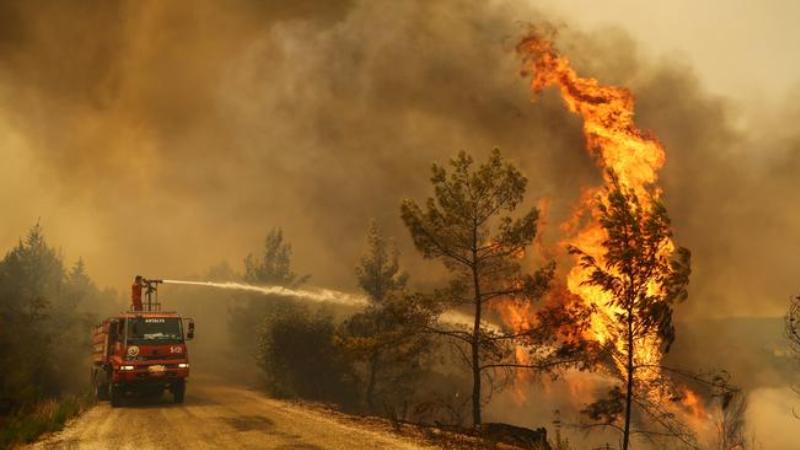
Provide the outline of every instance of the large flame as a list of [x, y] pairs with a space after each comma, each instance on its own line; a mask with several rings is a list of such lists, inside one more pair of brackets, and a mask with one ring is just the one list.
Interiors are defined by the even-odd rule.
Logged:
[[[603, 185], [585, 188], [571, 218], [561, 226], [563, 237], [561, 244], [576, 246], [602, 264], [606, 250], [602, 244], [606, 237], [595, 207], [597, 199], [605, 201], [606, 189], [611, 183], [610, 172], [614, 173], [622, 187], [635, 193], [643, 207], [648, 207], [651, 199], [658, 199], [662, 193], [657, 184], [659, 173], [665, 162], [665, 149], [656, 137], [637, 128], [634, 122], [634, 97], [630, 91], [622, 87], [601, 85], [596, 79], [579, 77], [569, 60], [555, 49], [551, 40], [538, 33], [532, 33], [518, 44], [518, 50], [524, 59], [524, 73], [532, 75], [530, 87], [535, 95], [550, 87], [556, 88], [569, 111], [583, 119], [583, 131], [587, 149], [603, 173]], [[614, 317], [620, 311], [611, 304], [609, 294], [596, 286], [585, 283], [592, 272], [574, 262], [563, 283], [568, 291], [594, 310], [589, 328], [589, 335], [601, 343], [611, 343], [624, 352], [624, 341], [611, 333]], [[637, 342], [634, 358], [637, 365], [657, 366], [663, 357], [658, 336], [652, 336]], [[532, 325], [523, 318], [529, 311], [513, 311], [514, 305], [509, 303], [500, 311], [513, 328]], [[686, 389], [683, 407], [695, 417], [703, 416], [702, 403], [692, 391]], [[675, 248], [671, 241], [665, 241], [660, 250], [666, 254], [671, 254]], [[656, 379], [658, 372], [645, 371], [639, 375], [646, 379]], [[655, 280], [649, 288], [656, 291], [661, 288]]]
[[[568, 59], [557, 52], [551, 41], [539, 34], [534, 33], [525, 38], [517, 47], [524, 58], [526, 71], [532, 74], [531, 89], [537, 94], [549, 86], [557, 88], [568, 110], [581, 117], [587, 149], [603, 172], [606, 185], [610, 183], [609, 170], [616, 175], [622, 187], [633, 191], [646, 207], [649, 198], [658, 198], [660, 191], [657, 187], [658, 174], [665, 161], [665, 149], [655, 137], [637, 128], [634, 122], [634, 97], [630, 91], [622, 87], [601, 85], [596, 79], [579, 77]], [[597, 198], [605, 195], [604, 185], [585, 189], [570, 221], [561, 228], [567, 233], [562, 243], [576, 246], [602, 263], [605, 250], [602, 244], [606, 236], [593, 207]], [[605, 343], [614, 338], [609, 331], [610, 322], [617, 311], [610, 303], [609, 294], [597, 286], [586, 284], [592, 272], [575, 263], [566, 276], [566, 287], [598, 312], [592, 316], [591, 332], [598, 341]], [[661, 358], [658, 341], [649, 338], [636, 347], [635, 356], [638, 364], [656, 364]], [[666, 253], [675, 250], [669, 241], [663, 248]], [[615, 343], [622, 351], [624, 343], [620, 341]], [[652, 289], [660, 288], [654, 284]]]
[[596, 79], [579, 77], [571, 65], [570, 61], [555, 50], [551, 41], [534, 32], [519, 44], [518, 50], [523, 54], [528, 71], [532, 73], [531, 88], [537, 94], [550, 85], [558, 88], [568, 109], [583, 119], [583, 129], [589, 151], [598, 158], [599, 165], [603, 168], [612, 169], [620, 179], [623, 186], [634, 190], [639, 195], [643, 196], [657, 183], [659, 170], [663, 167], [665, 160], [664, 148], [655, 137], [638, 129], [634, 123], [634, 98], [630, 91], [621, 87], [600, 85]]

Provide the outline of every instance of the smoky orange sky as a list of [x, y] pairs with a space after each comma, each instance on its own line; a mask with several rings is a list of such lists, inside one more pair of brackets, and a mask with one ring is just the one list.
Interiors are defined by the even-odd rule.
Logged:
[[355, 290], [353, 271], [370, 217], [376, 219], [398, 241], [413, 278], [419, 285], [435, 281], [412, 247], [399, 219], [399, 201], [406, 196], [420, 199], [428, 194], [429, 165], [464, 149], [481, 158], [496, 145], [530, 177], [528, 200], [551, 199], [550, 225], [563, 219], [583, 186], [596, 181], [599, 173], [584, 151], [580, 125], [550, 92], [533, 103], [513, 48], [529, 23], [551, 22], [561, 27], [558, 44], [583, 74], [630, 87], [637, 96], [637, 122], [663, 140], [668, 153], [662, 181], [679, 242], [694, 252], [691, 299], [680, 313], [690, 316], [778, 315], [797, 286], [795, 272], [800, 263], [799, 212], [800, 135], [796, 132], [799, 64], [787, 55], [797, 31], [787, 21], [791, 2], [736, 3], [724, 10], [672, 1], [649, 11], [632, 0], [610, 2], [599, 11], [596, 2], [355, 1], [217, 1], [171, 2], [130, 0], [71, 2], [1, 0], [0, 9], [0, 206], [4, 212], [0, 245], [9, 249], [38, 219], [69, 262], [82, 256], [99, 284], [123, 289], [135, 273], [168, 279], [199, 273], [224, 260], [237, 270], [247, 252], [257, 251], [267, 231], [279, 225], [294, 246], [296, 271], [313, 274], [312, 285]]

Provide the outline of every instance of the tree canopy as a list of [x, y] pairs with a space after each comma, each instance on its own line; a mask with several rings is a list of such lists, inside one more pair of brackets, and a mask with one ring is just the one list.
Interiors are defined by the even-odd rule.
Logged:
[[[98, 290], [87, 274], [84, 262], [80, 259], [68, 270], [60, 254], [47, 243], [42, 227], [37, 223], [0, 262], [0, 368], [0, 399], [10, 399], [23, 403], [54, 396], [67, 391], [79, 391], [86, 383], [85, 355], [89, 352], [89, 330], [95, 318], [115, 304], [112, 292]], [[81, 306], [93, 310], [91, 314], [81, 310]]]
[[311, 275], [298, 276], [291, 268], [291, 261], [292, 251], [291, 244], [284, 240], [282, 228], [274, 228], [267, 233], [261, 255], [249, 254], [244, 261], [244, 281], [259, 284], [271, 284], [289, 287], [295, 287], [305, 283]]
[[482, 391], [482, 378], [486, 370], [494, 367], [493, 363], [508, 357], [512, 336], [502, 335], [488, 326], [483, 319], [484, 310], [495, 300], [504, 299], [536, 300], [544, 293], [552, 275], [553, 268], [550, 264], [532, 275], [522, 269], [522, 259], [537, 233], [538, 209], [531, 208], [516, 214], [523, 201], [528, 180], [514, 165], [503, 158], [499, 150], [494, 149], [486, 162], [476, 166], [474, 159], [463, 151], [449, 161], [449, 169], [433, 164], [431, 181], [434, 193], [422, 207], [411, 199], [402, 201], [401, 214], [416, 247], [425, 258], [440, 260], [453, 276], [449, 286], [437, 294], [441, 310], [468, 306], [472, 323], [467, 329], [442, 324], [430, 330], [453, 339], [469, 348], [463, 355], [464, 362], [470, 367], [473, 383], [472, 402], [473, 424], [480, 428], [482, 404], [486, 393]]

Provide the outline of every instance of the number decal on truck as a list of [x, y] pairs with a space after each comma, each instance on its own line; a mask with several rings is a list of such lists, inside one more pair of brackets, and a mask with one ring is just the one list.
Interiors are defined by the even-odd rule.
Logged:
[[183, 352], [183, 348], [180, 346], [171, 346], [170, 349], [170, 353], [181, 353]]

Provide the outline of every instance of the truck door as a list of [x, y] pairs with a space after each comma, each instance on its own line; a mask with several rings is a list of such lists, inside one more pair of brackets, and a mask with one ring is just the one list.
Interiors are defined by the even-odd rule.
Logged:
[[107, 358], [114, 354], [115, 349], [118, 342], [120, 342], [121, 332], [121, 323], [117, 320], [112, 320], [109, 325], [109, 329], [107, 351]]

